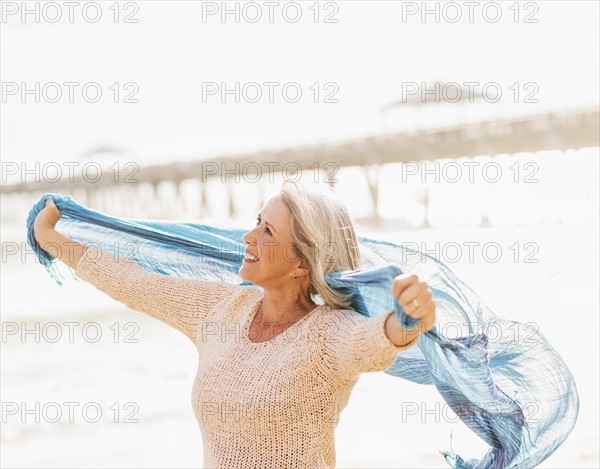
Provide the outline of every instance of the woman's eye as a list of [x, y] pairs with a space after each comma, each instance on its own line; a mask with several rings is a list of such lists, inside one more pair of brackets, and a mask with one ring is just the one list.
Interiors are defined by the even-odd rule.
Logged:
[[[272, 235], [272, 234], [271, 230], [267, 227], [265, 227], [265, 231], [268, 235]], [[261, 221], [260, 217], [259, 219], [258, 217], [256, 221], [256, 226], [260, 225]]]

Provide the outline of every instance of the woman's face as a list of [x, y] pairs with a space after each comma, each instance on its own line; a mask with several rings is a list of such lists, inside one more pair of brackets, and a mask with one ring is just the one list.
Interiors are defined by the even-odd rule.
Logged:
[[259, 213], [256, 226], [244, 235], [243, 240], [247, 245], [245, 258], [239, 272], [242, 279], [249, 281], [266, 289], [283, 285], [288, 281], [293, 279], [294, 274], [301, 263], [294, 250], [290, 230], [290, 212], [279, 195], [270, 200]]

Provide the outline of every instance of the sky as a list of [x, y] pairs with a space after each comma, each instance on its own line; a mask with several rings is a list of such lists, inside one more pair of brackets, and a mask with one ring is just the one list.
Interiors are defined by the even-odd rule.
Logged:
[[[53, 23], [59, 11], [40, 2], [27, 2], [29, 10], [39, 3], [39, 17], [31, 13], [22, 18], [21, 2], [3, 2], [0, 39], [2, 92], [1, 153], [3, 162], [82, 161], [101, 146], [121, 152], [120, 158], [143, 165], [167, 161], [241, 153], [256, 150], [331, 141], [473, 118], [496, 118], [598, 106], [598, 2], [521, 2], [516, 9], [512, 2], [500, 2], [500, 18], [493, 24], [494, 7], [483, 1], [473, 12], [471, 23], [466, 2], [454, 2], [460, 11], [444, 2], [428, 2], [427, 7], [441, 12], [421, 18], [420, 2], [299, 2], [279, 2], [269, 23], [269, 2], [229, 2], [227, 8], [239, 10], [238, 23], [233, 13], [221, 18], [221, 2], [176, 2], [144, 1], [119, 4], [117, 23], [113, 2], [99, 2], [102, 17], [93, 24], [94, 8], [75, 8], [70, 23], [68, 7], [58, 1], [61, 17]], [[383, 108], [406, 97], [409, 85], [436, 82], [474, 83], [478, 92], [489, 83], [503, 92], [501, 101]], [[238, 82], [240, 103], [234, 94], [220, 96], [222, 88], [233, 89]], [[34, 89], [39, 82], [39, 104], [34, 93], [22, 95], [23, 89]], [[97, 88], [102, 94], [99, 102], [90, 102]], [[73, 82], [73, 102], [69, 102], [69, 84]], [[273, 102], [269, 102], [269, 84], [273, 82]], [[302, 94], [298, 102], [292, 102], [297, 88]], [[292, 23], [299, 7], [301, 18]], [[261, 19], [251, 23], [260, 9]], [[218, 86], [217, 94], [207, 93]]]

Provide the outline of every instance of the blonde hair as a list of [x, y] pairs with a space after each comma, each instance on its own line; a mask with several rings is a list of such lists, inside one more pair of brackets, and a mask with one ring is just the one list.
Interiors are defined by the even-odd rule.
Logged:
[[289, 209], [291, 216], [291, 235], [296, 255], [307, 263], [310, 273], [310, 296], [320, 295], [324, 302], [337, 309], [350, 309], [351, 297], [349, 293], [333, 289], [326, 283], [325, 276], [330, 273], [361, 268], [362, 264], [358, 241], [355, 229], [355, 224], [345, 205], [330, 194], [313, 190], [305, 190], [292, 183], [284, 183], [281, 192], [282, 200]]

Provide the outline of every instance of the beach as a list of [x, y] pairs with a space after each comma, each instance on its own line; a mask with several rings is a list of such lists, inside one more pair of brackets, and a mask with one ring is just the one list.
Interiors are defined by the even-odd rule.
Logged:
[[[85, 282], [72, 279], [64, 265], [65, 285], [58, 287], [38, 263], [10, 258], [3, 265], [2, 300], [3, 339], [2, 348], [2, 392], [3, 398], [2, 467], [201, 467], [202, 447], [199, 429], [191, 408], [190, 393], [197, 363], [196, 349], [185, 336], [114, 301]], [[377, 232], [382, 238], [404, 243], [467, 242], [496, 242], [502, 247], [534, 240], [539, 248], [534, 262], [515, 262], [514, 256], [494, 263], [465, 257], [450, 266], [498, 316], [535, 324], [561, 355], [575, 377], [581, 403], [578, 421], [571, 435], [559, 449], [539, 467], [598, 467], [598, 269], [597, 224], [580, 224], [514, 228], [415, 230], [408, 232]], [[463, 456], [482, 456], [487, 446], [450, 414], [435, 388], [415, 384], [381, 373], [362, 374], [336, 429], [337, 467], [448, 467], [437, 451], [452, 449]], [[30, 412], [11, 413], [10, 402], [23, 403]], [[560, 319], [573, 317], [568, 328]], [[376, 234], [364, 229], [364, 235]]]

